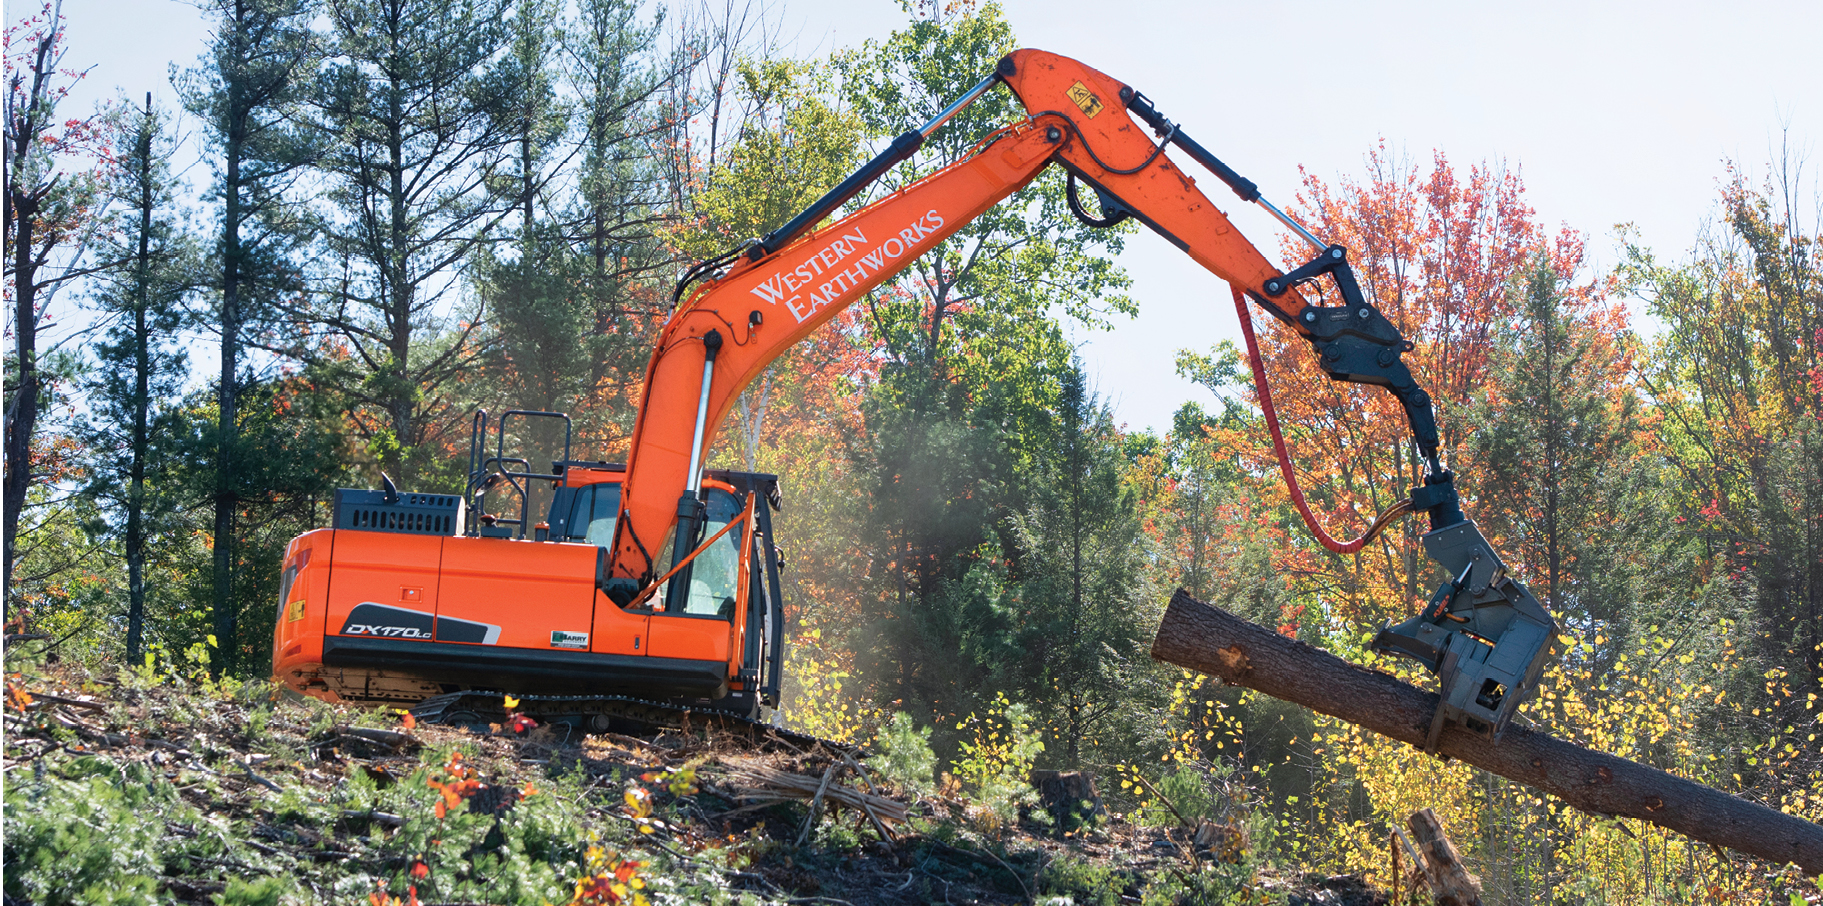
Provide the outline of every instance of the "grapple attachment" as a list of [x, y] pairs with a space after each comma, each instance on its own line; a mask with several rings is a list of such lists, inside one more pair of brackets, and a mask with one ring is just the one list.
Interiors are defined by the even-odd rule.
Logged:
[[1427, 750], [1434, 750], [1443, 725], [1452, 722], [1493, 740], [1498, 738], [1522, 702], [1534, 692], [1558, 628], [1542, 604], [1519, 582], [1506, 575], [1506, 567], [1472, 521], [1463, 520], [1427, 533], [1422, 539], [1428, 555], [1454, 577], [1440, 586], [1423, 612], [1395, 626], [1388, 621], [1372, 642], [1372, 648], [1415, 659], [1439, 675], [1440, 701], [1427, 741]]

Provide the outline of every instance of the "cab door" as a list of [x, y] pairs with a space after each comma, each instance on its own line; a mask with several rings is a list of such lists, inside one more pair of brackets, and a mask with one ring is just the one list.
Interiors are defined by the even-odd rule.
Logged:
[[735, 637], [744, 619], [748, 590], [747, 573], [752, 564], [745, 552], [751, 544], [752, 508], [724, 488], [709, 487], [705, 504], [706, 521], [701, 536], [708, 539], [732, 523], [737, 523], [696, 556], [691, 565], [687, 593], [677, 595], [682, 601], [665, 600], [672, 591], [668, 587], [656, 597], [663, 601], [662, 608], [651, 616], [651, 656], [690, 660], [728, 662], [739, 653]]

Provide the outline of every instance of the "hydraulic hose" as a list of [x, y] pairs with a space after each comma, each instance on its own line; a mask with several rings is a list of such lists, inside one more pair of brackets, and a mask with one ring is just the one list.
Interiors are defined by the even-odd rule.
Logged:
[[1338, 554], [1356, 553], [1383, 531], [1395, 518], [1411, 510], [1410, 498], [1399, 501], [1378, 516], [1362, 536], [1346, 542], [1337, 541], [1318, 523], [1307, 502], [1294, 472], [1282, 434], [1245, 298], [1239, 289], [1231, 287], [1236, 308], [1246, 345], [1255, 386], [1274, 447], [1278, 464], [1294, 505], [1309, 529], [1323, 547]]

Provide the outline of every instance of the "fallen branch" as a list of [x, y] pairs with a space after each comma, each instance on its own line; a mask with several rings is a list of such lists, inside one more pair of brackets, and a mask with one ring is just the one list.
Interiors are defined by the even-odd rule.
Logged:
[[374, 810], [366, 810], [344, 809], [341, 816], [345, 819], [354, 820], [365, 820], [391, 828], [398, 828], [403, 826], [405, 820], [402, 816], [386, 812]]
[[330, 743], [336, 743], [349, 738], [388, 747], [396, 751], [405, 752], [416, 751], [423, 744], [415, 737], [406, 733], [383, 729], [347, 726], [339, 726], [334, 731], [341, 739], [331, 739]]
[[745, 767], [728, 772], [727, 779], [737, 785], [733, 795], [741, 801], [756, 804], [768, 804], [790, 800], [815, 800], [820, 793], [822, 799], [862, 812], [881, 824], [906, 822], [908, 810], [907, 804], [891, 798], [861, 792], [831, 781], [834, 768], [844, 763], [837, 760], [823, 778], [802, 775], [761, 767]]
[[[1439, 738], [1437, 752], [1548, 793], [1591, 815], [1638, 818], [1713, 845], [1723, 846], [1778, 864], [1795, 863], [1808, 874], [1823, 873], [1823, 827], [1659, 770], [1513, 725], [1496, 744], [1452, 725]], [[1439, 696], [1278, 634], [1195, 599], [1181, 589], [1172, 598], [1151, 649], [1155, 658], [1301, 705], [1417, 747], [1423, 746]]]
[[103, 703], [85, 700], [68, 698], [41, 692], [31, 693], [35, 701], [70, 706], [96, 712], [105, 712], [106, 707]]
[[262, 786], [274, 792], [283, 792], [283, 788], [275, 782], [256, 773], [250, 765], [242, 765], [242, 769], [248, 778]]
[[942, 849], [968, 857], [984, 865], [990, 864], [981, 857], [985, 856], [1012, 875], [1025, 894], [1027, 901], [1033, 900], [1030, 889], [1021, 875], [1000, 857], [984, 849], [980, 853], [951, 845], [927, 836], [923, 842], [930, 846]]
[[[893, 850], [894, 835], [884, 823], [869, 801], [863, 800], [862, 808], [883, 843], [889, 851]], [[852, 753], [843, 753], [844, 760], [851, 770], [867, 785], [869, 794], [877, 796], [879, 790], [874, 784], [865, 767], [855, 759]]]
[[824, 773], [816, 792], [810, 801], [805, 821], [796, 840], [796, 846], [803, 846], [821, 814], [821, 804], [833, 780], [841, 771], [846, 769], [846, 764], [838, 761], [833, 761]]

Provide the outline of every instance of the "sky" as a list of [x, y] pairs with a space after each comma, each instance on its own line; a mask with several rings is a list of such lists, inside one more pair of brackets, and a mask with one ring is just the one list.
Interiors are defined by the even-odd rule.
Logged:
[[[1003, 0], [1003, 9], [1021, 43], [1076, 58], [1147, 93], [1161, 111], [1283, 207], [1295, 201], [1300, 166], [1327, 182], [1361, 175], [1366, 154], [1382, 140], [1393, 153], [1421, 164], [1441, 152], [1459, 169], [1487, 162], [1520, 173], [1539, 220], [1551, 231], [1566, 225], [1588, 238], [1591, 273], [1612, 267], [1619, 256], [1614, 226], [1630, 222], [1661, 260], [1681, 258], [1713, 215], [1728, 160], [1761, 177], [1787, 139], [1795, 157], [1808, 162], [1805, 199], [1816, 204], [1816, 152], [1823, 137], [1823, 3], [1557, 0], [1483, 4], [1416, 0], [1237, 2]], [[1173, 350], [1240, 338], [1225, 286], [1152, 233], [1141, 231], [1121, 257], [1141, 313], [1107, 331], [1072, 330], [1086, 369], [1120, 423], [1164, 432], [1183, 401], [1209, 401], [1207, 392], [1174, 375]], [[208, 32], [195, 8], [177, 0], [64, 0], [71, 65], [94, 65], [69, 110], [121, 93], [172, 100], [169, 65], [193, 66]], [[884, 37], [907, 21], [896, 0], [772, 0], [788, 50], [808, 57]], [[1278, 225], [1209, 180], [1212, 198], [1260, 248], [1276, 259]], [[9, 24], [37, 4], [6, 0]]]

